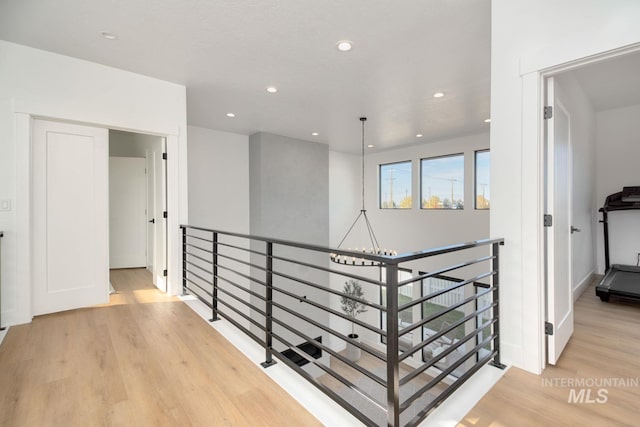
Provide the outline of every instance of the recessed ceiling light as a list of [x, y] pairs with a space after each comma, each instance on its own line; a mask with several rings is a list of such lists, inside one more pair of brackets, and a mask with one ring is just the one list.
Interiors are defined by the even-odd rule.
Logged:
[[423, 136], [423, 134], [416, 134], [417, 139], [418, 138], [422, 138]]
[[237, 116], [233, 113], [229, 112], [230, 113], [226, 113], [226, 116], [232, 118], [236, 117]]
[[100, 34], [103, 37], [109, 40], [114, 40], [118, 38], [117, 34], [107, 31], [101, 31]]
[[338, 50], [342, 52], [346, 52], [351, 50], [353, 46], [352, 42], [348, 40], [342, 40], [337, 42], [336, 46]]
[[312, 132], [311, 136], [312, 135], [313, 136], [317, 136], [320, 134], [317, 132]]
[[266, 89], [267, 92], [270, 93], [277, 93], [278, 91], [278, 89], [274, 86], [268, 86]]
[[490, 120], [492, 119], [488, 118], [484, 120], [485, 123], [489, 123], [492, 121]]
[[370, 144], [366, 146], [369, 148], [373, 148], [375, 146], [371, 144]]
[[444, 96], [444, 93], [442, 92], [437, 92], [433, 94], [433, 97], [436, 98], [440, 98]]

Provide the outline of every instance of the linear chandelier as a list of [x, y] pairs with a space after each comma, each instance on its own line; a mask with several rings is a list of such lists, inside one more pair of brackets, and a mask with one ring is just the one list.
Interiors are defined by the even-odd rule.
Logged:
[[[349, 251], [359, 252], [363, 254], [378, 255], [397, 255], [396, 251], [381, 248], [376, 237], [372, 226], [368, 218], [365, 206], [365, 169], [364, 158], [365, 136], [365, 127], [366, 117], [359, 117], [362, 124], [361, 171], [361, 181], [362, 187], [361, 191], [362, 201], [361, 209], [356, 218], [340, 242], [337, 248], [340, 249], [354, 229], [364, 228], [368, 236], [369, 242], [353, 249], [348, 247]], [[360, 257], [349, 255], [340, 255], [333, 253], [330, 256], [331, 261], [336, 263], [357, 266], [380, 266], [381, 262], [376, 262]], [[360, 227], [356, 228], [359, 223], [364, 223]]]

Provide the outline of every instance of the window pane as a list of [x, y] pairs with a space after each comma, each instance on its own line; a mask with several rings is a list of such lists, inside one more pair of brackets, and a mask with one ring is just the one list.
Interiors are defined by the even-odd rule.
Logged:
[[412, 205], [412, 172], [411, 174], [412, 165], [410, 161], [397, 163], [380, 165], [380, 181], [379, 185], [380, 193], [380, 209], [411, 209]]
[[475, 201], [475, 205], [476, 209], [490, 209], [490, 151], [477, 151], [475, 158], [475, 192], [476, 196]]
[[423, 209], [464, 209], [464, 154], [450, 156], [426, 159], [423, 159], [421, 163], [421, 181], [422, 201], [421, 205]]

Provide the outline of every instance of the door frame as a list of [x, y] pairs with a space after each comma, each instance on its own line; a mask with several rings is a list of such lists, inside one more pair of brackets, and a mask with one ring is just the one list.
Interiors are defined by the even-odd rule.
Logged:
[[[529, 240], [537, 247], [536, 256], [522, 258], [522, 278], [529, 277], [529, 281], [523, 281], [523, 289], [522, 300], [534, 304], [535, 310], [524, 312], [522, 336], [524, 345], [532, 347], [523, 355], [522, 367], [532, 372], [540, 374], [547, 367], [546, 348], [546, 337], [544, 324], [546, 317], [545, 277], [546, 273], [545, 229], [542, 219], [545, 212], [545, 169], [546, 165], [544, 160], [545, 138], [543, 111], [545, 104], [545, 95], [544, 86], [546, 78], [590, 64], [632, 53], [640, 52], [640, 42], [632, 45], [597, 51], [585, 56], [579, 57], [556, 55], [546, 52], [544, 57], [537, 55], [523, 58], [521, 65], [522, 93], [522, 193], [534, 194], [538, 197], [524, 198], [522, 220], [523, 240]], [[533, 342], [537, 343], [535, 352], [533, 348]]]
[[[20, 290], [15, 309], [19, 313], [12, 324], [30, 323], [33, 317], [32, 291], [33, 271], [32, 249], [33, 245], [32, 214], [32, 140], [32, 121], [38, 119], [84, 125], [165, 137], [167, 158], [175, 159], [173, 167], [167, 168], [166, 180], [167, 184], [167, 210], [169, 214], [167, 221], [167, 252], [166, 256], [168, 273], [167, 280], [167, 294], [178, 295], [182, 291], [181, 276], [181, 236], [179, 226], [181, 222], [186, 222], [188, 217], [187, 201], [186, 160], [186, 138], [180, 135], [180, 128], [168, 126], [160, 129], [148, 129], [125, 127], [112, 123], [98, 123], [79, 120], [72, 117], [61, 117], [54, 114], [48, 114], [38, 105], [22, 99], [14, 99], [13, 107], [16, 150], [16, 263], [19, 278], [17, 286]], [[185, 141], [179, 145], [180, 139]]]

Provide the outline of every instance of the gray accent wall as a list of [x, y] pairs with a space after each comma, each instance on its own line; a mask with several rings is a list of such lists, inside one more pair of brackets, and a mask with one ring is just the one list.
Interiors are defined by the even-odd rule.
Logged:
[[[249, 137], [250, 211], [250, 234], [324, 246], [329, 246], [329, 151], [327, 145], [265, 133], [257, 133]], [[280, 270], [297, 277], [329, 287], [328, 273], [298, 265], [275, 260], [273, 270]], [[328, 294], [275, 275], [274, 285], [327, 306], [329, 302]], [[327, 267], [329, 263], [329, 256], [322, 253], [289, 249], [275, 244], [273, 254]], [[273, 299], [325, 325], [329, 324], [328, 314], [275, 291]], [[314, 338], [322, 334], [320, 330], [283, 312], [276, 312], [276, 317], [285, 319], [289, 323]], [[274, 331], [296, 346], [303, 341], [294, 337], [282, 327], [274, 326]], [[261, 242], [254, 242], [251, 248], [264, 253], [265, 244]], [[264, 257], [252, 254], [252, 263], [264, 263]], [[263, 294], [263, 286], [253, 283], [251, 287]], [[264, 273], [254, 268], [256, 277], [263, 277]], [[274, 342], [274, 346], [280, 351], [283, 347]], [[328, 342], [325, 336], [322, 341]]]
[[257, 133], [249, 137], [250, 203], [250, 234], [328, 246], [329, 242], [329, 153], [327, 145], [265, 133]]

